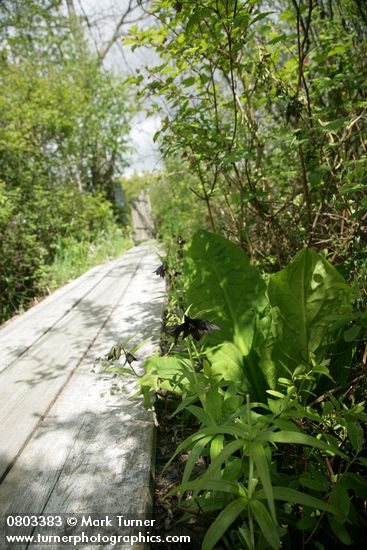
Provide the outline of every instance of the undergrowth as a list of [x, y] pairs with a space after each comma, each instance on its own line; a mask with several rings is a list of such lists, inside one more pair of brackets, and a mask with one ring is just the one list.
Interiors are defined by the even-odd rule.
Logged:
[[161, 356], [155, 355], [146, 360], [146, 373], [136, 379], [147, 407], [154, 407], [153, 395], [166, 398], [166, 412], [160, 411], [161, 426], [174, 422], [174, 446], [166, 466], [168, 472], [176, 460], [178, 479], [160, 489], [159, 501], [174, 509], [171, 515], [203, 533], [202, 550], [227, 549], [328, 548], [363, 547], [367, 532], [365, 514], [367, 495], [366, 467], [367, 463], [365, 398], [366, 394], [365, 338], [367, 322], [365, 310], [352, 311], [358, 297], [334, 267], [312, 249], [305, 248], [280, 272], [263, 275], [250, 263], [241, 249], [223, 237], [200, 230], [177, 256], [169, 256], [156, 273], [170, 280], [170, 300], [165, 330], [166, 348]]
[[57, 247], [55, 258], [45, 278], [48, 288], [51, 290], [55, 289], [69, 281], [76, 278], [92, 267], [117, 257], [132, 246], [132, 242], [127, 236], [126, 230], [113, 226], [106, 231], [102, 231], [92, 243], [85, 241], [79, 242], [71, 238]]

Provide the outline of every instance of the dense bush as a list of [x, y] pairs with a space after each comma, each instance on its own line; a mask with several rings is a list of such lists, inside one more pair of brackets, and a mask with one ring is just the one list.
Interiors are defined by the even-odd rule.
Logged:
[[35, 186], [32, 190], [32, 195], [27, 197], [26, 207], [20, 190], [16, 192], [6, 192], [3, 184], [0, 190], [1, 211], [0, 216], [0, 279], [1, 283], [0, 302], [0, 320], [4, 320], [21, 306], [29, 302], [32, 298], [45, 292], [48, 287], [48, 267], [54, 259], [57, 250], [70, 241], [92, 243], [99, 234], [112, 228], [115, 224], [110, 203], [99, 194], [95, 195], [81, 193], [78, 189], [62, 187], [51, 193]]
[[231, 0], [183, 2], [153, 0], [146, 5], [155, 21], [150, 29], [132, 29], [130, 42], [136, 47], [142, 45], [154, 48], [160, 56], [160, 63], [146, 68], [150, 77], [144, 80], [142, 72], [135, 79], [141, 93], [150, 98], [154, 108], [161, 114], [163, 104], [169, 106], [162, 115], [162, 127], [155, 137], [165, 156], [179, 156], [194, 176], [187, 185], [187, 191], [206, 208], [211, 229], [221, 233], [238, 243], [250, 257], [268, 269], [283, 266], [303, 245], [313, 246], [340, 265], [347, 260], [361, 281], [366, 273], [365, 239], [366, 201], [363, 182], [366, 178], [366, 106], [365, 102], [367, 75], [365, 59], [367, 13], [362, 3], [353, 0], [332, 2], [282, 1], [271, 3], [263, 1], [239, 2]]
[[44, 274], [46, 249], [41, 246], [36, 234], [29, 231], [24, 217], [21, 212], [17, 211], [15, 204], [5, 195], [3, 185], [0, 189], [0, 232], [1, 236], [0, 243], [0, 321], [5, 319], [18, 308], [20, 304], [25, 303], [34, 296], [38, 289], [40, 281]]
[[59, 2], [36, 2], [28, 0], [22, 4], [22, 9], [10, 0], [0, 5], [0, 179], [1, 183], [0, 246], [0, 322], [13, 313], [16, 309], [47, 288], [47, 273], [56, 251], [65, 246], [67, 242], [92, 242], [115, 224], [112, 208], [114, 198], [113, 181], [125, 165], [128, 125], [132, 112], [128, 107], [128, 88], [123, 81], [101, 67], [98, 57], [89, 51], [86, 39], [78, 22], [63, 15]]

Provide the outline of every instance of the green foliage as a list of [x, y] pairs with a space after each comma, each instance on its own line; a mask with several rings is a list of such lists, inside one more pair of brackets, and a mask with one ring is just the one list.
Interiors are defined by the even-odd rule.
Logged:
[[[155, 139], [168, 160], [179, 157], [191, 175], [183, 184], [184, 212], [175, 220], [177, 208], [173, 197], [162, 218], [170, 223], [167, 233], [177, 234], [181, 219], [195, 232], [197, 219], [189, 212], [199, 202], [206, 211], [205, 226], [239, 244], [253, 262], [267, 271], [262, 284], [245, 256], [218, 235], [197, 234], [184, 253], [168, 251], [169, 268], [183, 273], [184, 280], [170, 278], [169, 324], [182, 323], [184, 314], [205, 319], [222, 327], [198, 342], [191, 337], [170, 346], [171, 355], [147, 363], [147, 376], [139, 380], [147, 399], [151, 375], [156, 390], [174, 392], [180, 400], [176, 410], [183, 422], [189, 411], [197, 423], [194, 432], [175, 452], [189, 453], [181, 483], [174, 491], [179, 493], [190, 521], [207, 522], [208, 530], [202, 545], [207, 550], [221, 544], [227, 548], [267, 548], [322, 547], [364, 546], [365, 534], [362, 529], [365, 492], [365, 360], [366, 239], [365, 235], [366, 123], [366, 64], [365, 59], [367, 11], [361, 2], [282, 2], [269, 6], [269, 2], [199, 1], [151, 1], [148, 10], [155, 15], [151, 29], [132, 28], [130, 44], [154, 48], [161, 58], [157, 67], [147, 67], [149, 80], [138, 74], [135, 83], [160, 114], [162, 103], [169, 106]], [[196, 477], [194, 466], [199, 457], [205, 463], [206, 471]], [[169, 378], [164, 367], [169, 358], [171, 368]]]
[[[181, 504], [187, 511], [184, 518], [198, 518], [209, 525], [201, 548], [211, 550], [221, 541], [229, 548], [270, 548], [291, 547], [302, 539], [319, 547], [335, 544], [357, 544], [363, 537], [356, 528], [360, 521], [367, 485], [363, 475], [366, 466], [364, 430], [367, 420], [363, 401], [346, 400], [342, 393], [355, 382], [346, 381], [339, 394], [320, 391], [320, 381], [330, 380], [329, 355], [344, 332], [351, 315], [352, 292], [333, 266], [311, 249], [304, 249], [280, 272], [262, 278], [238, 247], [221, 236], [200, 230], [185, 247], [183, 289], [176, 283], [172, 290], [174, 304], [188, 307], [190, 316], [206, 318], [223, 329], [204, 336], [198, 341], [190, 335], [171, 346], [169, 355], [149, 358], [146, 363], [146, 374], [137, 379], [147, 406], [152, 407], [151, 392], [175, 394], [175, 414], [195, 425], [191, 434], [177, 448], [170, 462], [181, 453], [188, 454], [180, 484], [170, 491], [167, 496], [178, 493]], [[203, 472], [195, 475], [195, 466], [199, 458], [206, 466]], [[264, 365], [264, 349], [268, 354], [271, 367]], [[331, 322], [332, 313], [339, 318], [339, 323]]]
[[[45, 293], [50, 287], [55, 288], [56, 281], [63, 283], [70, 279], [72, 273], [79, 274], [83, 264], [86, 269], [89, 264], [89, 248], [101, 245], [107, 234], [111, 237], [111, 249], [115, 238], [122, 246], [126, 239], [123, 235], [119, 236], [114, 220], [111, 205], [100, 195], [85, 194], [72, 187], [60, 187], [51, 193], [34, 186], [25, 205], [21, 192], [5, 191], [4, 184], [0, 189], [1, 214], [0, 219], [0, 230], [2, 237], [0, 241], [0, 279], [1, 283], [0, 304], [0, 319], [4, 320], [21, 306], [27, 304], [34, 297]], [[63, 272], [66, 268], [70, 273], [58, 274], [54, 273], [59, 269]], [[48, 266], [54, 262], [54, 257], [56, 264], [52, 264], [51, 271], [54, 275], [50, 275]], [[72, 267], [72, 259], [79, 264]], [[108, 251], [103, 257], [108, 258]]]
[[168, 249], [175, 244], [177, 249], [177, 238], [180, 237], [185, 240], [189, 239], [196, 230], [203, 228], [210, 228], [210, 222], [207, 217], [207, 213], [204, 204], [190, 190], [191, 187], [196, 185], [196, 179], [179, 160], [175, 159], [167, 163], [167, 171], [159, 175], [151, 187], [150, 193], [155, 223], [157, 230], [157, 237], [165, 242]]
[[128, 129], [126, 108], [127, 94], [125, 85], [110, 74], [98, 69], [96, 59], [86, 54], [86, 59], [67, 59], [62, 64], [50, 61], [46, 58], [38, 58], [31, 52], [28, 57], [19, 59], [8, 54], [6, 61], [0, 69], [1, 83], [0, 115], [3, 121], [0, 132], [1, 176], [8, 186], [13, 188], [22, 187], [25, 193], [36, 183], [50, 191], [61, 184], [72, 184], [84, 190], [104, 191], [108, 197], [112, 198], [112, 179], [116, 170], [120, 170], [124, 166], [123, 157], [127, 147], [125, 135]]
[[122, 254], [125, 250], [131, 246], [131, 241], [126, 237], [126, 232], [112, 224], [106, 231], [102, 231], [97, 234], [94, 240], [90, 243], [89, 236], [87, 241], [77, 241], [71, 238], [65, 240], [57, 247], [54, 260], [47, 270], [47, 274], [42, 282], [50, 289], [55, 289], [69, 281], [81, 275], [90, 268], [94, 266], [115, 258]]
[[307, 245], [323, 251], [333, 262], [346, 263], [348, 277], [355, 277], [365, 293], [365, 237], [364, 224], [366, 208], [365, 187], [361, 182], [366, 179], [366, 67], [365, 58], [367, 13], [362, 3], [353, 1], [321, 3], [284, 1], [273, 5], [261, 0], [250, 2], [228, 0], [181, 2], [151, 0], [147, 9], [154, 17], [151, 29], [134, 27], [125, 43], [152, 48], [160, 55], [159, 65], [146, 67], [150, 78], [145, 80], [141, 71], [135, 78], [139, 93], [149, 98], [155, 110], [161, 113], [163, 103], [170, 108], [163, 115], [162, 128], [155, 137], [167, 159], [180, 156], [193, 176], [193, 183], [185, 187], [205, 206], [211, 228], [240, 244], [250, 257], [270, 269], [283, 267], [297, 251]]
[[272, 325], [266, 345], [265, 360], [267, 370], [270, 370], [270, 362], [278, 367], [273, 375], [272, 386], [281, 374], [281, 364], [288, 371], [304, 365], [312, 368], [313, 372], [322, 373], [328, 375], [328, 370], [322, 360], [330, 349], [334, 346], [337, 339], [335, 328], [330, 321], [332, 315], [350, 315], [352, 311], [351, 305], [352, 295], [351, 290], [334, 267], [323, 258], [310, 249], [305, 249], [296, 255], [292, 262], [281, 271], [270, 276], [268, 287], [269, 302], [272, 309]]
[[0, 321], [6, 319], [8, 315], [15, 311], [19, 305], [30, 300], [38, 289], [45, 272], [44, 259], [47, 251], [40, 244], [35, 233], [29, 231], [23, 215], [18, 211], [13, 201], [5, 194], [4, 185], [0, 185], [0, 232], [1, 236], [0, 243]]
[[126, 108], [128, 103], [128, 89], [126, 83], [100, 67], [98, 58], [89, 51], [80, 26], [62, 14], [59, 2], [26, 0], [20, 8], [16, 1], [8, 0], [0, 5], [0, 118], [0, 201], [2, 210], [0, 216], [0, 230], [2, 237], [0, 243], [0, 323], [37, 295], [47, 291], [47, 272], [55, 257], [69, 245], [74, 249], [86, 248], [105, 232], [116, 233], [115, 221], [112, 211], [114, 177], [125, 167], [128, 125], [132, 113]]
[[257, 269], [249, 263], [248, 259], [240, 248], [221, 236], [203, 231], [196, 233], [186, 251], [185, 258], [185, 280], [187, 284], [186, 297], [189, 303], [194, 305], [190, 312], [196, 316], [207, 316], [220, 326], [220, 332], [213, 333], [210, 339], [213, 343], [218, 338], [222, 341], [233, 341], [244, 355], [248, 355], [252, 346], [257, 318], [262, 313], [266, 306], [265, 285]]
[[[205, 0], [186, 2], [152, 0], [146, 9], [153, 15], [151, 28], [132, 27], [128, 44], [156, 49], [160, 63], [146, 68], [149, 79], [140, 70], [134, 81], [155, 112], [164, 113], [161, 130], [154, 136], [167, 160], [186, 167], [182, 181], [167, 176], [167, 201], [163, 197], [161, 182], [155, 184], [162, 238], [169, 243], [185, 230], [185, 240], [197, 229], [211, 229], [215, 235], [200, 231], [184, 250], [169, 246], [167, 259], [171, 294], [168, 309], [168, 334], [175, 334], [167, 357], [148, 359], [146, 375], [139, 380], [147, 403], [151, 405], [150, 390], [174, 395], [180, 421], [194, 422], [193, 432], [175, 452], [188, 454], [180, 486], [173, 488], [191, 521], [206, 522], [208, 529], [202, 545], [205, 550], [217, 547], [261, 549], [270, 548], [364, 546], [366, 535], [362, 530], [366, 487], [365, 399], [366, 199], [364, 182], [366, 178], [366, 9], [361, 1], [327, 2]], [[178, 340], [185, 315], [209, 328], [199, 342], [195, 333]], [[205, 464], [205, 472], [194, 473], [198, 459]], [[212, 331], [207, 323], [215, 323], [222, 330]], [[268, 272], [261, 277], [254, 264]]]
[[163, 241], [168, 249], [177, 249], [177, 238], [189, 239], [196, 230], [211, 226], [208, 222], [204, 205], [188, 188], [196, 185], [195, 176], [189, 172], [179, 159], [167, 160], [167, 170], [156, 174], [150, 173], [139, 175], [135, 173], [128, 178], [121, 178], [122, 185], [128, 200], [137, 198], [140, 192], [148, 193], [151, 201], [157, 238]]

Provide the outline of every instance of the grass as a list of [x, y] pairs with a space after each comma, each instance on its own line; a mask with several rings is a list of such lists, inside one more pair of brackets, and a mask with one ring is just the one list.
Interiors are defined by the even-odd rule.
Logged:
[[93, 266], [109, 261], [117, 257], [132, 246], [132, 242], [127, 238], [125, 231], [120, 228], [114, 227], [107, 232], [102, 232], [94, 242], [78, 242], [72, 239], [67, 243], [64, 242], [59, 248], [54, 261], [50, 267], [47, 274], [47, 286], [49, 290], [53, 290], [74, 279], [81, 275]]

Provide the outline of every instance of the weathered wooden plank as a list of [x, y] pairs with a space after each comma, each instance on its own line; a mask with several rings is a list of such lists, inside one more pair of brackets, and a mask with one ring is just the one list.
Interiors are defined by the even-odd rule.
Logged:
[[30, 309], [26, 312], [5, 325], [0, 330], [0, 347], [1, 351], [0, 364], [0, 372], [6, 368], [11, 364], [57, 323], [61, 321], [65, 315], [97, 285], [105, 276], [107, 272], [113, 268], [117, 261], [116, 260], [107, 264], [95, 267], [82, 276], [57, 290], [49, 297]]
[[[130, 281], [128, 289], [121, 297], [90, 351], [57, 399], [0, 487], [0, 513], [25, 512], [34, 514], [84, 512], [132, 514], [145, 512], [149, 503], [153, 428], [150, 416], [137, 401], [129, 401], [127, 395], [119, 394], [100, 397], [101, 391], [108, 389], [111, 382], [111, 376], [96, 375], [91, 372], [94, 357], [105, 353], [112, 344], [134, 335], [138, 341], [152, 335], [158, 338], [162, 309], [162, 294], [164, 287], [162, 280], [151, 275], [157, 261], [154, 254], [144, 254], [141, 267]], [[152, 352], [156, 343], [150, 341], [137, 353], [141, 357]], [[22, 548], [15, 545], [10, 548]]]
[[118, 301], [125, 292], [144, 254], [144, 248], [137, 253], [130, 255], [129, 259], [116, 264], [113, 270], [108, 272], [95, 288], [59, 323], [54, 327], [10, 368], [0, 373], [0, 442], [7, 442], [0, 459], [0, 477], [13, 461], [46, 411], [81, 360]]
[[61, 321], [70, 311], [74, 307], [90, 293], [115, 266], [130, 261], [138, 252], [137, 246], [124, 254], [121, 258], [93, 268], [80, 277], [57, 290], [41, 302], [13, 320], [0, 328], [0, 372], [6, 368], [33, 345], [56, 324]]

